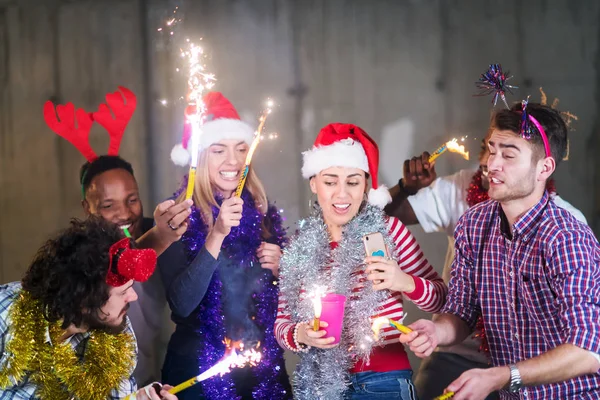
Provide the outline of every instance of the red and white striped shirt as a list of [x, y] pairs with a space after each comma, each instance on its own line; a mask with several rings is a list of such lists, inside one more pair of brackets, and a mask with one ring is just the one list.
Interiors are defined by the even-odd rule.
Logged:
[[[447, 288], [442, 279], [428, 262], [416, 240], [410, 232], [397, 218], [389, 217], [387, 221], [389, 235], [395, 246], [393, 255], [401, 269], [412, 277], [415, 283], [415, 291], [408, 293], [388, 291], [388, 298], [382, 302], [379, 313], [371, 318], [386, 317], [400, 322], [404, 316], [402, 300], [403, 294], [416, 304], [422, 310], [433, 313], [439, 312], [444, 304]], [[368, 371], [383, 372], [397, 370], [410, 369], [408, 358], [399, 339], [400, 333], [392, 327], [383, 327], [380, 333], [382, 341], [382, 346], [374, 348], [368, 365], [358, 361], [351, 372], [359, 372]], [[291, 320], [287, 302], [284, 296], [280, 293], [279, 297], [278, 312], [274, 330], [276, 338], [282, 348], [294, 351], [298, 350], [294, 344], [293, 336], [295, 325]], [[359, 292], [362, 288], [356, 287], [353, 292]], [[334, 248], [338, 243], [331, 243]], [[300, 297], [305, 299], [302, 292]], [[366, 282], [365, 278], [360, 282]]]

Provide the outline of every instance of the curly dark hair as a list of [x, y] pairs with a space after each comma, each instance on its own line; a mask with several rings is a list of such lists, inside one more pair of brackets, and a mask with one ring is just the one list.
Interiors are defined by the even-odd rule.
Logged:
[[80, 169], [80, 182], [83, 188], [84, 193], [87, 191], [94, 177], [110, 170], [117, 169], [123, 169], [130, 173], [135, 179], [133, 168], [131, 164], [119, 156], [102, 155], [92, 162], [87, 162], [82, 165]]
[[[552, 156], [557, 166], [564, 158], [566, 154], [568, 141], [567, 134], [568, 129], [559, 111], [548, 106], [537, 103], [529, 103], [527, 106], [527, 112], [535, 118], [540, 123], [544, 130], [548, 139]], [[519, 135], [521, 128], [521, 113], [522, 107], [520, 103], [515, 103], [510, 110], [504, 109], [494, 114], [491, 123], [491, 127], [500, 130], [509, 130]], [[538, 134], [534, 134], [529, 142], [533, 145], [533, 155], [538, 159], [545, 156], [545, 152], [542, 137]]]
[[105, 281], [109, 266], [109, 248], [124, 236], [122, 231], [115, 225], [99, 217], [93, 216], [83, 221], [76, 219], [71, 220], [69, 227], [47, 242], [39, 249], [22, 281], [22, 288], [42, 304], [44, 316], [50, 322], [63, 320], [62, 328], [66, 329], [69, 325], [81, 326], [85, 313], [99, 313], [101, 308], [109, 299], [109, 286]]

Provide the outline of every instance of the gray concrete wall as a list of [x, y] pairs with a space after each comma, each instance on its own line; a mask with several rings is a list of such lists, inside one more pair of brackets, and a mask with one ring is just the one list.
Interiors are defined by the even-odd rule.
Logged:
[[[290, 225], [308, 211], [308, 185], [300, 178], [300, 151], [309, 147], [321, 126], [334, 121], [358, 123], [382, 145], [381, 180], [391, 185], [399, 179], [403, 159], [425, 150], [432, 150], [449, 138], [468, 133], [472, 153], [476, 153], [490, 117], [489, 99], [474, 98], [474, 82], [491, 62], [500, 62], [515, 75], [514, 81], [521, 87], [510, 100], [519, 100], [530, 94], [533, 100], [539, 100], [538, 87], [543, 86], [549, 98], [560, 97], [560, 106], [580, 116], [571, 140], [571, 158], [556, 174], [558, 192], [583, 211], [598, 233], [600, 229], [600, 175], [598, 127], [599, 60], [598, 50], [600, 3], [593, 0], [531, 0], [527, 1], [457, 0], [326, 0], [225, 0], [175, 1], [143, 0], [63, 1], [0, 0], [0, 282], [18, 280], [36, 249], [49, 234], [66, 225], [70, 216], [81, 216], [78, 169], [84, 160], [70, 145], [52, 133], [43, 123], [42, 104], [51, 98], [93, 110], [108, 92], [123, 84], [138, 93], [139, 106], [125, 136], [121, 155], [134, 163], [148, 216], [157, 202], [171, 194], [185, 171], [173, 167], [169, 160], [170, 148], [180, 140], [183, 104], [171, 103], [166, 108], [158, 102], [164, 97], [172, 101], [185, 93], [184, 81], [175, 71], [182, 32], [193, 38], [202, 35], [212, 57], [210, 64], [219, 79], [216, 89], [225, 93], [248, 120], [256, 116], [266, 96], [274, 97], [280, 105], [270, 119], [267, 130], [279, 132], [279, 140], [261, 144], [254, 161], [272, 199], [284, 209]], [[447, 240], [442, 234], [426, 235], [417, 228], [413, 229], [431, 262], [441, 271]], [[175, 39], [166, 38], [155, 30], [177, 4], [187, 20]], [[437, 163], [438, 174], [447, 174], [474, 164], [446, 154]], [[106, 137], [100, 129], [92, 130], [92, 142], [99, 153], [106, 149]], [[423, 314], [409, 307], [409, 321]]]

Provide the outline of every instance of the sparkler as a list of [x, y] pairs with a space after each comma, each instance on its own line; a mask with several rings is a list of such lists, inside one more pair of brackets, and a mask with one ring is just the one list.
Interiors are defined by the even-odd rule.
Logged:
[[181, 50], [181, 54], [182, 58], [187, 58], [189, 66], [188, 89], [188, 105], [193, 107], [194, 112], [186, 115], [186, 123], [190, 124], [191, 130], [190, 147], [191, 159], [186, 192], [186, 199], [191, 199], [193, 194], [196, 172], [198, 161], [198, 154], [200, 139], [202, 132], [202, 125], [204, 121], [205, 107], [202, 97], [205, 90], [212, 88], [216, 80], [215, 75], [207, 72], [205, 66], [201, 63], [204, 52], [202, 48], [196, 45], [188, 39], [189, 47], [187, 51]]
[[[430, 156], [428, 161], [431, 163], [434, 161], [445, 152], [448, 151], [460, 154], [467, 160], [469, 160], [469, 152], [465, 150], [464, 145], [459, 144], [457, 139], [453, 137], [453, 139], [447, 142], [443, 145], [434, 151]], [[464, 142], [467, 136], [464, 136], [459, 139], [462, 142]]]
[[[193, 195], [196, 171], [198, 160], [198, 153], [201, 133], [204, 120], [205, 106], [202, 100], [204, 91], [212, 88], [216, 80], [214, 74], [207, 72], [205, 65], [203, 63], [204, 53], [203, 48], [198, 46], [189, 39], [185, 39], [188, 46], [186, 50], [180, 48], [180, 57], [188, 62], [188, 76], [187, 81], [188, 87], [186, 117], [185, 124], [189, 124], [191, 130], [189, 151], [191, 155], [191, 159], [186, 192], [186, 199], [190, 199]], [[179, 7], [175, 7], [172, 14], [157, 31], [163, 33], [167, 33], [171, 36], [174, 36], [175, 28], [183, 20], [178, 15]], [[169, 100], [161, 98], [160, 102], [163, 106], [167, 106]], [[175, 68], [178, 73], [180, 68]], [[188, 112], [191, 108], [192, 112]]]
[[240, 197], [246, 181], [249, 169], [254, 152], [257, 147], [259, 142], [263, 139], [262, 135], [262, 131], [266, 122], [268, 115], [271, 114], [273, 105], [274, 104], [272, 100], [268, 99], [267, 102], [267, 106], [261, 115], [259, 119], [259, 125], [247, 155], [243, 172], [235, 192], [235, 197]]
[[[184, 390], [198, 383], [218, 375], [222, 376], [235, 368], [241, 368], [249, 365], [256, 366], [261, 360], [262, 354], [254, 348], [248, 350], [244, 350], [243, 342], [236, 342], [232, 345], [230, 339], [225, 339], [225, 343], [227, 347], [224, 357], [216, 364], [204, 372], [196, 376], [185, 381], [169, 390], [169, 393], [175, 394]], [[126, 397], [125, 400], [135, 400], [136, 396], [135, 393]], [[156, 384], [158, 387], [159, 391], [162, 385]], [[240, 350], [239, 354], [236, 350]], [[259, 343], [257, 347], [261, 345]]]
[[449, 392], [435, 398], [434, 400], [444, 400], [451, 399], [456, 394], [453, 392]]
[[173, 394], [177, 393], [198, 383], [218, 375], [223, 375], [230, 372], [234, 368], [240, 368], [248, 365], [255, 366], [259, 363], [262, 357], [262, 354], [254, 349], [247, 350], [237, 353], [235, 348], [232, 348], [230, 354], [225, 356], [222, 360], [206, 371], [201, 374], [186, 381], [170, 389], [169, 392]]
[[325, 289], [324, 287], [317, 287], [312, 297], [312, 299], [314, 310], [313, 329], [315, 331], [320, 331], [320, 319], [322, 311], [322, 304], [321, 299], [324, 295]]
[[396, 329], [402, 333], [407, 334], [413, 330], [404, 325], [391, 319], [384, 317], [379, 317], [374, 320], [372, 326], [372, 330], [376, 339], [379, 340], [379, 335], [380, 331], [383, 326], [387, 325]]

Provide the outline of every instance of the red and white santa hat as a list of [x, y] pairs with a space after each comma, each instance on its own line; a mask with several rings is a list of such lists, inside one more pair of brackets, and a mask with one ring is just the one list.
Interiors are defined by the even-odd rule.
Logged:
[[382, 208], [392, 200], [387, 187], [383, 185], [378, 186], [378, 174], [379, 152], [377, 144], [366, 132], [356, 125], [340, 123], [332, 123], [321, 129], [315, 141], [312, 149], [303, 153], [303, 159], [302, 176], [307, 179], [330, 167], [348, 167], [361, 169], [370, 175], [372, 187], [369, 191], [368, 198], [369, 203]]
[[[232, 139], [236, 139], [251, 144], [254, 136], [254, 128], [241, 120], [239, 115], [234, 107], [228, 99], [219, 92], [210, 92], [203, 97], [203, 101], [206, 109], [206, 116], [205, 121], [202, 127], [202, 133], [200, 139], [200, 151], [221, 140]], [[191, 158], [188, 147], [190, 143], [191, 133], [191, 126], [188, 116], [196, 113], [195, 106], [188, 106], [185, 111], [186, 117], [182, 139], [182, 143], [174, 146], [171, 152], [171, 158], [174, 163], [181, 166], [185, 166], [189, 164]]]

